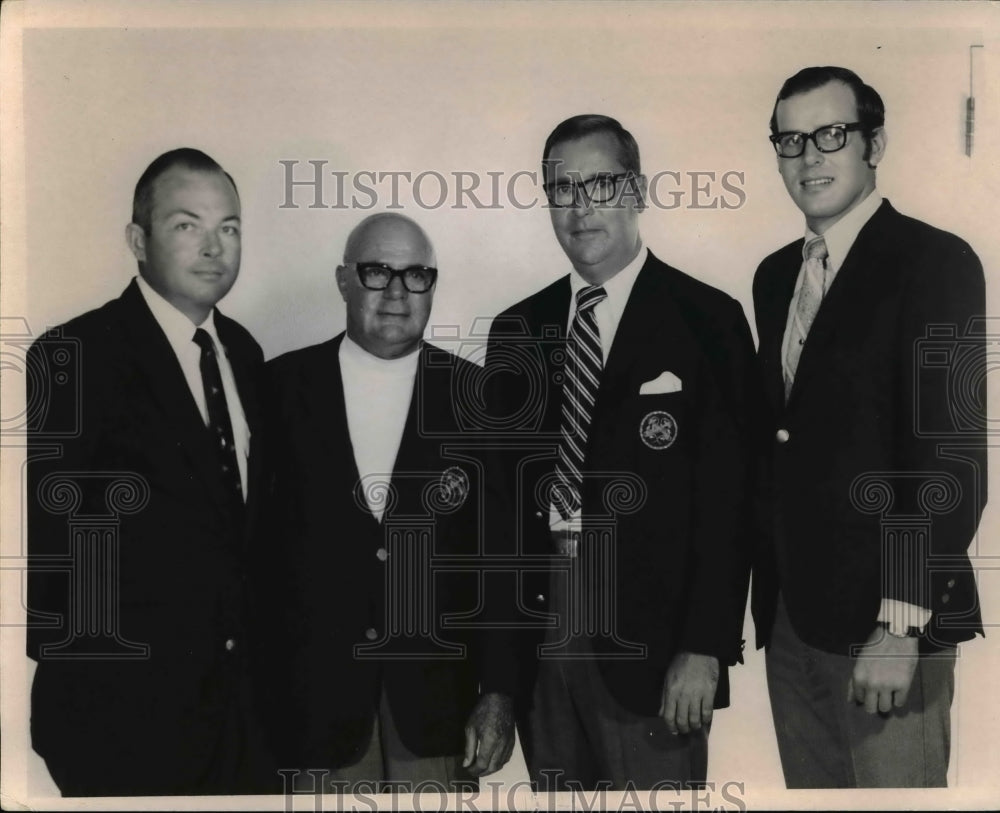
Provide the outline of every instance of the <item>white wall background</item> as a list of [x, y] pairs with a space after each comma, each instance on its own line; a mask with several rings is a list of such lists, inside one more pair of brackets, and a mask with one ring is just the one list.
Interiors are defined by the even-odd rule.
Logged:
[[[153, 156], [182, 144], [205, 149], [234, 175], [242, 196], [244, 227], [242, 276], [221, 308], [251, 329], [269, 356], [329, 338], [343, 328], [344, 312], [332, 276], [348, 232], [366, 211], [310, 208], [311, 190], [296, 190], [297, 209], [279, 208], [285, 197], [283, 160], [299, 160], [296, 177], [310, 176], [309, 160], [326, 160], [326, 171], [476, 172], [488, 184], [487, 172], [536, 171], [545, 136], [559, 120], [580, 112], [603, 112], [618, 117], [639, 141], [645, 172], [743, 172], [744, 206], [694, 211], [689, 182], [680, 209], [649, 209], [642, 225], [645, 241], [660, 257], [740, 299], [752, 324], [751, 279], [759, 260], [803, 232], [801, 217], [785, 194], [766, 135], [771, 105], [782, 80], [807, 64], [840, 64], [854, 69], [883, 95], [887, 108], [888, 154], [879, 171], [879, 189], [901, 210], [969, 239], [985, 264], [992, 298], [1000, 253], [995, 227], [1000, 155], [997, 7], [978, 4], [929, 4], [446, 3], [353, 4], [185, 3], [143, 6], [29, 2], [4, 18], [3, 317], [24, 317], [33, 334], [118, 295], [136, 269], [123, 237], [135, 181]], [[568, 270], [543, 209], [455, 210], [453, 193], [443, 208], [406, 207], [435, 241], [441, 274], [431, 322], [469, 335], [476, 317], [490, 317]], [[967, 795], [870, 795], [836, 799], [840, 806], [973, 802], [998, 784], [991, 744], [1000, 728], [1000, 703], [991, 678], [1000, 666], [999, 629], [988, 639], [963, 647], [954, 715], [953, 783]], [[759, 653], [748, 651], [748, 663], [733, 674], [733, 709], [719, 714], [712, 735], [710, 780], [746, 782], [747, 793], [773, 804], [812, 804], [813, 797], [774, 794], [782, 785]], [[22, 725], [17, 737], [3, 736], [6, 787], [45, 797], [54, 789], [23, 735], [25, 665], [5, 658], [5, 725]], [[973, 157], [964, 155], [964, 102], [969, 90], [970, 44], [986, 45], [975, 53], [977, 133]], [[1000, 624], [1000, 576], [984, 571], [981, 586], [987, 623]], [[4, 510], [4, 552], [17, 557], [21, 525], [16, 501]], [[18, 497], [19, 453], [7, 446], [4, 463], [5, 494]], [[980, 539], [984, 566], [999, 555], [992, 507]], [[5, 402], [22, 386], [4, 370]], [[4, 630], [5, 646], [20, 647], [16, 624]], [[17, 617], [16, 591], [7, 590], [7, 618]], [[522, 180], [517, 193], [523, 201], [538, 193]], [[327, 177], [326, 203], [337, 202], [332, 176]], [[524, 767], [514, 764], [503, 776], [513, 782]]]

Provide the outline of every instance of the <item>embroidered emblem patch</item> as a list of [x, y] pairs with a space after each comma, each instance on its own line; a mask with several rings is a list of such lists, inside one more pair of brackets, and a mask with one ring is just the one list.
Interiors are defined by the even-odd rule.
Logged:
[[465, 471], [459, 467], [453, 466], [445, 470], [441, 476], [439, 486], [440, 502], [451, 509], [456, 509], [464, 503], [470, 490], [470, 480]]
[[644, 416], [640, 424], [639, 431], [640, 437], [644, 444], [655, 450], [664, 450], [673, 444], [677, 436], [678, 427], [676, 421], [669, 413], [662, 411], [653, 411]]

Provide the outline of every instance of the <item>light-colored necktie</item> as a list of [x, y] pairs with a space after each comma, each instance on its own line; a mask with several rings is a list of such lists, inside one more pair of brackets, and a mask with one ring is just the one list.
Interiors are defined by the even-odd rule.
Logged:
[[603, 367], [602, 347], [594, 307], [608, 295], [603, 287], [589, 286], [578, 291], [576, 312], [567, 338], [564, 377], [560, 447], [556, 470], [557, 480], [551, 496], [562, 518], [568, 520], [581, 506], [582, 469], [591, 419]]
[[821, 305], [825, 290], [828, 252], [824, 238], [820, 236], [809, 241], [803, 248], [802, 282], [791, 326], [787, 352], [783, 364], [786, 402], [790, 393], [802, 351], [810, 329]]

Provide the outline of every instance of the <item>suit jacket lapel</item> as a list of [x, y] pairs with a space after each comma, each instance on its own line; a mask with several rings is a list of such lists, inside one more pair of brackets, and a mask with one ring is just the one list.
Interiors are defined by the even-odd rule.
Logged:
[[860, 231], [826, 295], [811, 327], [798, 364], [789, 403], [795, 398], [798, 391], [805, 386], [810, 376], [823, 369], [822, 359], [827, 348], [834, 340], [838, 330], [849, 328], [852, 320], [851, 309], [859, 302], [867, 302], [872, 294], [870, 290], [880, 263], [878, 257], [883, 254], [886, 243], [884, 236], [888, 221], [894, 212], [888, 201], [884, 201], [876, 212]]
[[633, 375], [632, 371], [637, 363], [652, 354], [656, 355], [656, 366], [662, 371], [680, 372], [678, 365], [688, 354], [691, 344], [682, 316], [677, 310], [658, 270], [661, 263], [650, 253], [634, 284], [621, 317], [602, 376], [592, 419], [594, 423], [613, 413], [613, 406], [631, 393]]
[[[392, 486], [399, 492], [408, 490], [413, 484], [411, 477], [414, 473], [432, 471], [438, 466], [431, 453], [435, 443], [424, 441], [420, 423], [422, 410], [452, 409], [449, 404], [438, 403], [439, 388], [433, 386], [433, 370], [428, 369], [427, 362], [428, 346], [422, 341], [418, 351], [420, 355], [410, 401], [398, 450], [392, 469]], [[404, 511], [413, 506], [409, 500], [401, 500], [400, 504]]]
[[547, 395], [544, 406], [542, 429], [547, 432], [559, 432], [561, 421], [562, 386], [556, 383], [562, 381], [564, 361], [564, 352], [572, 293], [568, 274], [547, 290], [547, 294], [536, 303], [536, 311], [532, 315], [531, 336], [541, 339], [536, 346], [541, 354], [544, 368]]
[[344, 487], [355, 488], [360, 479], [347, 419], [344, 387], [339, 357], [339, 352], [344, 334], [342, 333], [324, 346], [321, 362], [309, 370], [311, 380], [302, 388], [309, 398], [312, 429], [317, 439], [317, 443], [326, 448], [331, 462], [330, 471], [337, 473], [333, 476], [345, 478], [340, 482]]
[[216, 329], [233, 373], [238, 395], [250, 434], [250, 446], [247, 464], [247, 504], [248, 508], [255, 504], [258, 490], [263, 481], [263, 462], [261, 453], [263, 448], [261, 433], [264, 429], [259, 396], [259, 377], [261, 372], [259, 359], [247, 352], [247, 348], [234, 331], [229, 320], [216, 309], [215, 321]]
[[219, 459], [176, 355], [145, 302], [134, 280], [120, 299], [125, 327], [132, 339], [126, 351], [131, 354], [133, 362], [143, 376], [153, 397], [160, 405], [166, 420], [174, 429], [179, 439], [179, 448], [202, 480], [213, 500], [221, 510], [228, 511], [228, 500], [219, 470]]
[[[759, 338], [761, 344], [760, 355], [763, 361], [769, 398], [775, 409], [780, 412], [784, 409], [785, 403], [782, 349], [788, 314], [801, 264], [801, 257], [804, 240], [798, 240], [789, 250], [789, 263], [781, 269], [772, 294], [761, 301], [760, 305], [771, 308], [770, 313], [760, 320], [762, 334]], [[764, 325], [770, 325], [769, 332], [764, 336], [763, 329]]]

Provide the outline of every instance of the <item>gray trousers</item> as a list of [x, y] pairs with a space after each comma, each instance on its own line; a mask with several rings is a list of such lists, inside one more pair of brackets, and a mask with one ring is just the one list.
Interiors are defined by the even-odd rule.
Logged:
[[793, 630], [783, 604], [780, 600], [772, 638], [766, 654], [767, 682], [784, 776], [787, 788], [945, 787], [950, 747], [950, 708], [954, 691], [955, 648], [920, 657], [905, 705], [886, 713], [870, 714], [846, 697], [855, 659], [814, 649], [801, 641]]
[[[662, 717], [638, 715], [622, 707], [607, 690], [597, 661], [586, 637], [572, 637], [563, 658], [542, 658], [528, 717], [529, 747], [525, 749], [530, 777], [541, 793], [568, 790], [680, 789], [702, 785], [707, 775], [707, 730], [687, 735], [671, 735]], [[568, 615], [567, 580], [554, 572], [550, 585], [551, 607], [559, 613], [560, 624], [546, 633], [547, 645], [565, 640]]]

